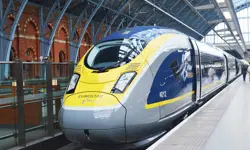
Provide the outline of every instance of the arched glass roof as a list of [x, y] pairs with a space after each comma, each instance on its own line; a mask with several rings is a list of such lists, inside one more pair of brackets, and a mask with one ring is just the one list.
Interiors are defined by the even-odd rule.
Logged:
[[[250, 8], [248, 7], [243, 9], [238, 12], [237, 13], [237, 17], [239, 21], [240, 26], [245, 43], [246, 42], [250, 42]], [[205, 36], [206, 37], [202, 40], [209, 43], [225, 43], [225, 41], [224, 41], [213, 32], [215, 31], [211, 31]], [[215, 28], [215, 30], [221, 30], [226, 29], [226, 27], [225, 23], [219, 23]], [[223, 31], [224, 35], [228, 34], [229, 31]], [[233, 37], [228, 37], [228, 39], [231, 39]]]
[[[38, 6], [39, 10], [39, 15], [42, 37], [41, 39], [46, 39], [45, 45], [53, 42], [53, 38], [60, 22], [64, 16], [66, 21], [68, 21], [70, 34], [69, 39], [76, 46], [71, 46], [72, 51], [78, 51], [82, 40], [88, 28], [91, 27], [91, 36], [93, 43], [113, 32], [123, 29], [138, 26], [156, 25], [175, 29], [199, 40], [200, 40], [217, 25], [223, 21], [226, 25], [228, 30], [238, 45], [239, 50], [245, 52], [246, 48], [236, 15], [235, 10], [240, 10], [246, 7], [250, 4], [249, 0], [167, 0], [21, 0], [23, 1], [15, 0], [20, 3], [19, 11], [17, 11], [15, 21], [17, 23], [27, 3]], [[6, 10], [7, 14], [12, 12], [11, 8], [15, 1], [3, 1], [2, 9]], [[41, 56], [48, 56], [51, 46], [50, 44], [42, 51]], [[16, 25], [17, 24], [13, 24], [14, 29], [7, 35], [14, 36]], [[49, 39], [45, 35], [49, 34], [46, 32], [51, 32]], [[75, 59], [75, 53], [72, 53], [72, 60]], [[80, 38], [76, 38], [78, 32]], [[79, 39], [75, 42], [73, 39]], [[51, 30], [50, 27], [54, 27]], [[5, 53], [7, 54], [9, 50]]]
[[[236, 15], [240, 26], [241, 32], [243, 37], [248, 51], [249, 51], [250, 47], [250, 0], [236, 0], [232, 1], [235, 3], [235, 8], [237, 11]], [[227, 42], [231, 44], [229, 45], [232, 47], [228, 47], [224, 40], [222, 40], [219, 36], [218, 37], [212, 29], [202, 40], [203, 41], [209, 43], [211, 43], [223, 48], [225, 50], [233, 50], [237, 49], [237, 44], [233, 38], [234, 37], [227, 37], [227, 36], [229, 33], [229, 31], [224, 30], [227, 28], [225, 24], [223, 22], [216, 25], [214, 29], [217, 31], [222, 31], [221, 34], [224, 39], [227, 39]]]
[[[145, 25], [155, 25], [163, 26], [176, 29], [199, 40], [211, 30], [217, 24], [211, 23], [210, 25], [210, 21], [219, 20], [224, 19], [216, 6], [216, 0], [123, 0], [104, 0], [100, 7], [92, 19], [94, 22], [95, 20], [97, 26], [101, 23], [109, 25], [112, 24], [112, 27], [119, 28], [119, 29], [129, 27]], [[82, 12], [86, 11], [85, 15], [87, 15], [83, 17], [87, 18], [100, 2], [102, 0], [66, 0], [71, 2], [66, 11], [67, 14], [71, 14], [73, 19], [79, 17]], [[46, 8], [51, 9], [54, 1], [48, 0], [29, 0], [29, 2], [35, 3]], [[61, 2], [61, 0], [56, 1]]]
[[249, 1], [250, 3], [250, 0], [232, 0], [234, 4], [235, 9], [236, 8], [243, 5], [248, 3]]

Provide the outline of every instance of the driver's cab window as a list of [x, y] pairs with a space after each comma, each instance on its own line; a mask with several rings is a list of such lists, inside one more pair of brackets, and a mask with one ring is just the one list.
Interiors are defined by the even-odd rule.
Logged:
[[106, 41], [98, 44], [92, 48], [86, 58], [86, 66], [93, 69], [110, 68], [115, 68], [123, 65], [129, 62], [138, 56], [145, 47], [147, 43], [142, 40], [136, 39], [122, 39], [120, 40]]

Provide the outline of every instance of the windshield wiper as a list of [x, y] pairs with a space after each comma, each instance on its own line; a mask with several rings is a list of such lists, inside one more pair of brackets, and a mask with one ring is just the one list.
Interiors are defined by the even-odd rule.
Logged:
[[121, 62], [118, 62], [112, 65], [100, 68], [99, 67], [97, 72], [99, 73], [103, 72], [107, 72], [108, 70], [109, 69], [117, 67], [120, 63]]

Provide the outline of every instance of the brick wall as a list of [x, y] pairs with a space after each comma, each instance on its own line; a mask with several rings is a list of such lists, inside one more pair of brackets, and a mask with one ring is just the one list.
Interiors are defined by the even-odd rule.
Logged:
[[[21, 59], [24, 61], [40, 61], [39, 56], [40, 58], [40, 41], [39, 12], [39, 8], [35, 6], [27, 5], [26, 6], [23, 12], [19, 21], [15, 35], [15, 37], [12, 43], [12, 50], [14, 53], [13, 57]], [[54, 62], [59, 62], [59, 53], [62, 51], [65, 55], [65, 60], [63, 61], [69, 61], [70, 55], [69, 57], [70, 52], [69, 43], [69, 20], [67, 16], [64, 16], [60, 22], [56, 32], [53, 44], [51, 48], [51, 60]], [[82, 57], [86, 52], [89, 48], [91, 44], [91, 29], [89, 26], [82, 42], [82, 44], [79, 51], [79, 56], [77, 57]], [[8, 22], [12, 24], [14, 16], [9, 14], [8, 18]], [[27, 53], [28, 48], [30, 52]], [[81, 29], [78, 30], [81, 31]]]

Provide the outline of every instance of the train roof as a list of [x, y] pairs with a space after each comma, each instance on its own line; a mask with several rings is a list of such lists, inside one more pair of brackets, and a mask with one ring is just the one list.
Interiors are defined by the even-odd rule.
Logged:
[[169, 33], [173, 33], [182, 34], [182, 33], [173, 29], [168, 28], [164, 27], [156, 26], [138, 26], [140, 27], [135, 27], [126, 29], [113, 33], [99, 41], [100, 42], [108, 41], [113, 40], [122, 39], [126, 39], [133, 38], [143, 40], [147, 42], [148, 42], [161, 35]]
[[[197, 41], [196, 39], [174, 29], [160, 26], [136, 26], [138, 27], [134, 27], [121, 30], [113, 33], [100, 40], [98, 43], [104, 42], [107, 41], [123, 39], [138, 39], [143, 40], [147, 43], [161, 35], [171, 33], [179, 34], [184, 35], [188, 37], [193, 40]], [[234, 56], [227, 52], [219, 48], [212, 44], [207, 43], [200, 41], [198, 41], [205, 44], [223, 53], [234, 57]]]

